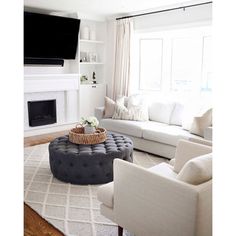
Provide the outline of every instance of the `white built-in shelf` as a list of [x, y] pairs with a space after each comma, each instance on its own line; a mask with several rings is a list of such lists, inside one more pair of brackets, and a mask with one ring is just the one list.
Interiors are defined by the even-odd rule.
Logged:
[[102, 65], [105, 63], [99, 62], [80, 62], [80, 65]]
[[101, 83], [95, 83], [97, 84], [91, 83], [80, 83], [80, 85], [85, 86], [102, 86], [105, 84]]
[[104, 41], [90, 40], [88, 40], [80, 39], [80, 43], [86, 43], [99, 44], [104, 44]]

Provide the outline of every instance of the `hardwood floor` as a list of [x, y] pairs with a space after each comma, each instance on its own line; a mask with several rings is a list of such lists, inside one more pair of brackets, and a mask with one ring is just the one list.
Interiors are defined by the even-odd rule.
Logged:
[[64, 234], [50, 224], [44, 219], [36, 212], [26, 204], [24, 202], [24, 236], [64, 236]]
[[[24, 202], [24, 236], [64, 236], [64, 234], [50, 224], [31, 208], [26, 204]], [[48, 134], [40, 135], [29, 137], [24, 138], [24, 145], [25, 147], [37, 145], [49, 142], [58, 137], [61, 136], [68, 134], [68, 129], [67, 131], [57, 132]]]
[[58, 132], [46, 134], [33, 136], [29, 137], [25, 137], [24, 140], [24, 147], [32, 146], [41, 144], [45, 143], [50, 142], [54, 139], [60, 136], [62, 136], [68, 134], [69, 131], [67, 130], [65, 131]]

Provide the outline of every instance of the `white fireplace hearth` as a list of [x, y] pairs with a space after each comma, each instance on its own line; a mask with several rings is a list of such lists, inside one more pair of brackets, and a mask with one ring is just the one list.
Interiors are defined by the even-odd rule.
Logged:
[[[78, 74], [48, 74], [50, 75], [40, 74], [42, 75], [36, 74], [38, 75], [25, 75], [24, 80], [24, 92], [25, 90], [24, 99], [24, 129], [25, 137], [35, 135], [46, 133], [54, 132], [71, 128], [78, 122], [79, 118], [79, 78]], [[56, 99], [56, 114], [57, 120], [54, 124], [32, 127], [29, 125], [28, 108], [28, 101], [36, 101], [53, 100]]]

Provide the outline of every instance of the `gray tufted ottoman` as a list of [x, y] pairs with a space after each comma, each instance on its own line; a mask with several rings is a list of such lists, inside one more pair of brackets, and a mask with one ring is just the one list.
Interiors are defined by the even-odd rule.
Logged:
[[69, 182], [73, 184], [100, 184], [109, 182], [113, 181], [113, 159], [118, 158], [131, 162], [133, 161], [133, 143], [129, 138], [119, 134], [112, 133], [108, 133], [106, 141], [102, 143], [93, 145], [82, 145], [74, 144], [69, 141], [68, 136], [59, 137], [50, 143], [49, 148], [49, 155], [50, 167], [53, 174], [56, 178], [60, 180], [65, 182]]

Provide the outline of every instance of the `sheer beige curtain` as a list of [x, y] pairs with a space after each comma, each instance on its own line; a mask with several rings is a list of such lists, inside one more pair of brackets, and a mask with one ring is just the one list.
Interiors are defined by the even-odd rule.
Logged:
[[120, 95], [124, 96], [128, 96], [129, 95], [130, 73], [130, 64], [131, 44], [131, 40], [133, 32], [133, 24], [132, 20], [128, 18], [129, 19], [122, 19], [117, 21], [116, 24], [116, 40], [115, 59], [115, 63], [113, 81], [113, 99], [115, 99]]

